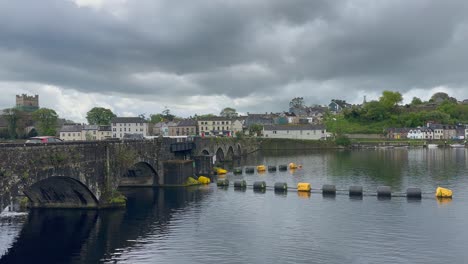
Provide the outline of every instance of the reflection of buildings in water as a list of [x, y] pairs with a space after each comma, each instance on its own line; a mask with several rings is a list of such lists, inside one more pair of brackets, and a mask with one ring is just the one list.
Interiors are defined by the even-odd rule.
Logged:
[[421, 149], [411, 149], [409, 157], [410, 159], [410, 166], [408, 171], [412, 179], [420, 179], [424, 178], [424, 184], [429, 188], [434, 188], [440, 185], [445, 186], [449, 186], [468, 173], [468, 157], [466, 149], [439, 148], [427, 149]]
[[168, 234], [172, 216], [175, 212], [182, 213], [179, 209], [183, 208], [192, 202], [201, 200], [212, 190], [208, 188], [195, 186], [194, 188], [179, 188], [161, 189], [145, 188], [123, 189], [122, 191], [128, 198], [128, 207], [124, 210], [104, 210], [100, 211], [88, 210], [37, 210], [31, 211], [16, 241], [0, 259], [0, 263], [97, 263], [103, 260], [112, 258], [116, 249], [133, 247], [140, 240], [144, 240], [147, 235], [158, 232], [162, 235]]

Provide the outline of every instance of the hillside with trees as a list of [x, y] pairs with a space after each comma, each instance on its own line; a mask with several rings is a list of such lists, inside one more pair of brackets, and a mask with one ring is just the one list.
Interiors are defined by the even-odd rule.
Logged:
[[423, 126], [430, 121], [436, 123], [454, 125], [460, 123], [468, 123], [468, 104], [459, 103], [455, 98], [449, 96], [445, 93], [437, 93], [433, 95], [429, 101], [425, 102], [418, 98], [414, 97], [410, 105], [401, 105], [402, 99], [402, 95], [398, 92], [384, 91], [379, 99], [375, 101], [371, 101], [359, 106], [355, 106], [345, 109], [342, 113], [335, 115], [330, 114], [326, 117], [325, 122], [329, 131], [333, 132], [338, 131], [342, 133], [362, 133], [366, 134], [375, 133], [382, 133], [386, 128], [393, 127], [414, 127]]

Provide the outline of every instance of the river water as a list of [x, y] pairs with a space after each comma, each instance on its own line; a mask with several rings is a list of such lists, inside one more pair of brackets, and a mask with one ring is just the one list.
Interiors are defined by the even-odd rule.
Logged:
[[[293, 171], [234, 176], [228, 173], [229, 180], [244, 179], [250, 184], [261, 179], [271, 186], [276, 182], [283, 181], [294, 187], [299, 182], [310, 182], [317, 190], [324, 184], [335, 184], [338, 189], [347, 190], [350, 185], [363, 185], [365, 194], [361, 199], [351, 198], [344, 192], [334, 197], [323, 197], [319, 192], [303, 195], [293, 190], [281, 195], [269, 189], [264, 192], [254, 192], [251, 188], [241, 191], [231, 188], [219, 188], [214, 184], [181, 189], [177, 188], [156, 189], [146, 188], [121, 190], [128, 196], [128, 207], [124, 210], [94, 211], [64, 210], [35, 210], [26, 214], [0, 213], [0, 263], [270, 263], [468, 263], [468, 149], [385, 149], [379, 150], [254, 153], [242, 165], [277, 165], [292, 162], [302, 164], [304, 168]], [[374, 194], [379, 185], [389, 185], [394, 193], [404, 193], [407, 187], [420, 187], [424, 194], [422, 200], [408, 200], [402, 196], [380, 201]], [[449, 187], [454, 191], [454, 199], [439, 201], [433, 197], [437, 186]]]

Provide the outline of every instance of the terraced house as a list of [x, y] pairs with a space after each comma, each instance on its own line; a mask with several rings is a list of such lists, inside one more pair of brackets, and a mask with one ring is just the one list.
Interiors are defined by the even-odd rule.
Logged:
[[125, 135], [129, 136], [133, 136], [138, 135], [144, 137], [148, 136], [148, 125], [147, 121], [140, 117], [116, 117], [111, 120], [112, 136], [113, 138], [117, 138], [121, 139], [125, 137]]
[[233, 133], [232, 128], [232, 122], [233, 122], [230, 118], [224, 117], [209, 117], [211, 118], [206, 118], [197, 120], [199, 130], [198, 133], [201, 136], [221, 136], [219, 135], [228, 136], [232, 136]]
[[112, 137], [111, 131], [111, 127], [109, 126], [90, 125], [78, 124], [66, 124], [59, 130], [59, 136], [61, 140], [68, 141], [73, 141], [96, 140], [103, 140]]
[[190, 136], [197, 135], [197, 121], [188, 119], [187, 120], [183, 120], [179, 122], [176, 126], [169, 127], [169, 136]]

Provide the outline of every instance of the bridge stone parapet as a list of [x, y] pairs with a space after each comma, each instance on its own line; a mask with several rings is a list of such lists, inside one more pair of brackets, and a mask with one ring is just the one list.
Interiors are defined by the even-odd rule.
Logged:
[[120, 185], [129, 186], [153, 186], [164, 184], [162, 174], [162, 161], [175, 158], [174, 153], [168, 151], [170, 143], [160, 139], [148, 141], [116, 141], [70, 142], [50, 144], [8, 144], [0, 145], [0, 196], [25, 193], [31, 201], [33, 206], [42, 207], [102, 207], [110, 203], [116, 190]]
[[115, 197], [117, 188], [122, 186], [129, 187], [174, 185], [174, 180], [169, 177], [177, 177], [176, 182], [183, 185], [184, 175], [174, 175], [163, 168], [166, 161], [189, 158], [201, 155], [217, 155], [220, 161], [245, 155], [257, 150], [259, 145], [255, 139], [213, 138], [196, 138], [192, 141], [184, 143], [183, 147], [173, 144], [180, 143], [168, 138], [159, 138], [151, 140], [69, 142], [45, 144], [0, 144], [0, 205], [11, 196], [26, 194], [33, 207], [90, 208], [97, 208], [109, 206]]

